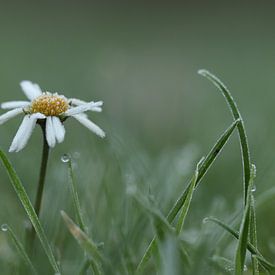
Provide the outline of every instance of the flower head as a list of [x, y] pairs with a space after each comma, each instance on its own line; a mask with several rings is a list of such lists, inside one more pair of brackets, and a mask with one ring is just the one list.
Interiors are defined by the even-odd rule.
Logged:
[[64, 122], [69, 116], [74, 118], [94, 133], [103, 138], [105, 134], [103, 130], [91, 121], [90, 121], [85, 113], [87, 111], [101, 112], [103, 103], [102, 101], [94, 102], [95, 101], [87, 102], [73, 98], [66, 98], [65, 96], [57, 94], [57, 93], [43, 92], [42, 91], [38, 84], [33, 83], [29, 81], [22, 81], [20, 84], [23, 91], [29, 101], [14, 101], [6, 102], [1, 104], [1, 109], [10, 109], [9, 111], [0, 116], [0, 124], [2, 124], [14, 117], [20, 114], [24, 114], [23, 120], [13, 140], [9, 152], [17, 152], [23, 149], [26, 145], [32, 133], [37, 122], [43, 122], [45, 125], [45, 133], [48, 145], [53, 148], [58, 143], [64, 142], [65, 133]]

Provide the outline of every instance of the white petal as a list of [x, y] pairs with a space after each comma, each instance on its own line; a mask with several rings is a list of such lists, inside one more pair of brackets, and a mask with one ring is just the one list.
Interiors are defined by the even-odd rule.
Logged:
[[47, 117], [46, 122], [46, 137], [48, 144], [50, 147], [54, 147], [56, 143], [55, 134], [55, 132], [53, 126], [52, 117]]
[[29, 139], [30, 138], [36, 124], [37, 118], [42, 117], [38, 115], [40, 114], [37, 114], [33, 115], [26, 115], [23, 120], [12, 142], [9, 152], [17, 152], [23, 149], [26, 145]]
[[18, 108], [14, 109], [5, 113], [4, 114], [0, 116], [0, 125], [6, 122], [12, 118], [22, 113], [23, 113], [23, 109], [21, 108]]
[[32, 100], [36, 98], [42, 94], [42, 91], [38, 84], [34, 83], [33, 83], [30, 81], [25, 80], [21, 82], [20, 85], [23, 91], [28, 99]]
[[69, 100], [73, 105], [77, 105], [77, 106], [89, 103], [87, 102], [79, 99], [71, 98]]
[[98, 110], [99, 107], [102, 106], [103, 102], [102, 101], [96, 102], [95, 102], [91, 101], [93, 102], [86, 103], [70, 109], [64, 113], [66, 116], [70, 116], [85, 112], [89, 110], [93, 111], [94, 109], [97, 110]]
[[105, 137], [105, 134], [103, 130], [98, 126], [87, 118], [85, 116], [81, 115], [77, 114], [79, 115], [75, 115], [71, 116], [73, 117], [77, 120], [83, 125], [89, 129], [89, 130], [93, 132], [99, 136], [103, 138]]
[[62, 123], [59, 118], [54, 116], [53, 118], [52, 116], [52, 120], [55, 136], [55, 137], [58, 143], [62, 143], [64, 141], [65, 135], [65, 128], [63, 124]]
[[8, 102], [5, 102], [1, 104], [1, 108], [3, 109], [7, 109], [22, 108], [26, 107], [31, 104], [29, 103], [31, 102], [25, 101], [12, 101]]

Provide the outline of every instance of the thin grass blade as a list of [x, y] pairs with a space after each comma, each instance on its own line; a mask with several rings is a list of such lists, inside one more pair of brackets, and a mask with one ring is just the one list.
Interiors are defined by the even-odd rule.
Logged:
[[9, 237], [13, 243], [22, 259], [25, 265], [28, 266], [32, 274], [38, 274], [29, 257], [24, 247], [21, 242], [20, 242], [11, 228], [7, 224], [3, 224], [1, 227], [2, 231], [7, 233]]
[[204, 158], [202, 158], [198, 164], [195, 171], [194, 175], [191, 181], [190, 187], [188, 188], [188, 192], [185, 200], [183, 204], [181, 212], [177, 223], [176, 228], [177, 235], [179, 235], [181, 232], [189, 209], [193, 195], [193, 193], [195, 189], [196, 183], [198, 179], [199, 171], [200, 164], [204, 161]]
[[81, 230], [64, 211], [61, 211], [61, 215], [68, 229], [72, 235], [83, 249], [93, 260], [95, 264], [99, 267], [101, 266], [101, 262], [104, 260], [96, 244], [88, 237], [86, 233]]
[[[247, 136], [244, 124], [239, 110], [236, 103], [231, 94], [224, 84], [215, 76], [206, 70], [199, 70], [198, 73], [210, 80], [222, 93], [225, 98], [230, 109], [234, 119], [240, 118], [241, 122], [238, 126], [238, 130], [239, 134], [243, 165], [244, 183], [244, 203], [246, 203], [246, 200], [250, 178], [251, 177], [250, 172], [251, 163], [250, 158], [250, 153]], [[256, 220], [255, 207], [254, 202], [251, 206], [251, 214], [252, 216], [250, 230], [254, 231], [250, 234], [252, 237], [251, 241], [256, 248], [257, 246]], [[256, 269], [252, 271], [256, 274], [260, 273], [257, 268], [258, 264], [256, 259], [252, 258], [253, 265]]]
[[[256, 223], [256, 219], [255, 206], [255, 202], [253, 194], [251, 194], [250, 213], [251, 217], [250, 218], [250, 238], [251, 244], [257, 248], [257, 242]], [[259, 275], [259, 266], [258, 259], [252, 255], [252, 259], [251, 257], [253, 270], [253, 275]]]
[[[266, 269], [273, 274], [274, 274], [275, 270], [275, 265], [271, 263], [263, 257], [256, 247], [254, 247], [249, 241], [247, 244], [247, 248], [250, 252], [251, 254], [256, 256], [259, 261], [260, 264]], [[206, 222], [210, 221], [218, 225], [224, 229], [234, 237], [237, 239], [239, 239], [239, 232], [235, 230], [223, 222], [216, 218], [212, 217], [209, 217], [204, 219], [204, 222]]]
[[[218, 140], [212, 148], [204, 160], [199, 169], [198, 177], [194, 187], [197, 187], [199, 183], [208, 170], [211, 166], [225, 145], [232, 134], [237, 125], [239, 124], [240, 120], [234, 121]], [[186, 199], [189, 189], [191, 185], [191, 182], [189, 182], [188, 186], [177, 200], [172, 208], [167, 215], [167, 219], [169, 223], [172, 223], [175, 218], [180, 210]], [[149, 260], [151, 256], [153, 251], [155, 251], [156, 247], [156, 241], [155, 236], [147, 248], [140, 262], [137, 267], [137, 272], [140, 273], [143, 269]]]
[[247, 246], [249, 235], [251, 216], [251, 198], [252, 194], [251, 190], [256, 176], [256, 169], [255, 165], [252, 165], [251, 168], [250, 179], [248, 187], [248, 193], [246, 202], [245, 206], [245, 210], [243, 216], [241, 224], [240, 229], [239, 239], [236, 253], [235, 262], [235, 275], [239, 275], [243, 274], [244, 267], [246, 255]]
[[234, 120], [240, 119], [240, 123], [238, 125], [238, 129], [241, 147], [242, 154], [242, 158], [244, 174], [244, 204], [246, 201], [247, 193], [250, 177], [250, 168], [251, 166], [249, 149], [248, 145], [248, 141], [242, 117], [236, 103], [227, 87], [223, 84], [221, 80], [211, 73], [208, 71], [203, 69], [198, 71], [199, 74], [205, 77], [213, 83], [222, 93], [225, 98], [233, 116]]
[[10, 179], [13, 187], [27, 214], [35, 230], [43, 248], [49, 260], [49, 261], [53, 268], [56, 273], [61, 274], [61, 272], [58, 265], [56, 261], [48, 240], [33, 207], [29, 198], [25, 190], [23, 185], [20, 180], [18, 176], [8, 159], [2, 150], [0, 150], [0, 157], [6, 169]]
[[68, 166], [69, 182], [71, 194], [73, 200], [73, 204], [77, 223], [82, 231], [86, 232], [85, 223], [84, 225], [83, 217], [81, 209], [80, 202], [77, 190], [75, 178], [72, 165], [72, 161], [70, 157], [68, 163], [67, 161]]

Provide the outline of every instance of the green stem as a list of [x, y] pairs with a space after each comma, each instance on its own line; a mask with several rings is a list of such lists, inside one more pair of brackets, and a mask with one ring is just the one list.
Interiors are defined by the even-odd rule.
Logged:
[[[39, 218], [41, 207], [43, 196], [43, 192], [44, 188], [48, 162], [49, 154], [49, 149], [50, 149], [46, 139], [46, 133], [45, 124], [44, 122], [40, 124], [43, 134], [43, 147], [41, 163], [40, 170], [38, 185], [35, 202], [34, 208], [36, 213], [38, 217]], [[34, 227], [32, 227], [29, 240], [30, 240], [30, 245], [31, 249], [32, 249], [35, 238], [36, 233]]]

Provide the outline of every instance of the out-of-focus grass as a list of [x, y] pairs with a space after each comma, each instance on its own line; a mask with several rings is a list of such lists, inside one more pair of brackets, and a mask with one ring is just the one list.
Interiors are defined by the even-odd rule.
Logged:
[[[256, 199], [274, 185], [274, 164], [273, 149], [275, 131], [273, 125], [274, 108], [273, 97], [275, 84], [274, 69], [273, 3], [268, 2], [263, 5], [255, 0], [247, 4], [210, 1], [206, 3], [121, 4], [107, 3], [79, 3], [68, 1], [37, 3], [18, 2], [0, 4], [0, 26], [1, 84], [0, 101], [24, 99], [18, 84], [21, 79], [29, 79], [40, 83], [43, 88], [86, 99], [104, 99], [104, 113], [92, 117], [107, 133], [107, 140], [99, 140], [73, 121], [66, 122], [67, 134], [65, 142], [54, 150], [51, 155], [42, 212], [42, 222], [52, 244], [59, 248], [55, 251], [65, 269], [65, 274], [75, 274], [82, 253], [65, 228], [59, 214], [60, 209], [65, 209], [69, 214], [73, 214], [72, 203], [68, 187], [66, 166], [60, 160], [63, 153], [71, 153], [74, 157], [75, 169], [80, 199], [85, 221], [96, 240], [104, 242], [109, 255], [117, 263], [113, 269], [131, 266], [138, 262], [153, 234], [148, 218], [128, 198], [127, 193], [136, 188], [153, 197], [165, 214], [193, 172], [196, 161], [211, 147], [220, 133], [231, 120], [224, 103], [211, 86], [207, 84], [196, 75], [197, 68], [206, 67], [216, 72], [225, 79], [238, 102], [247, 126], [253, 162], [257, 164]], [[241, 206], [242, 187], [241, 164], [238, 141], [236, 136], [226, 147], [219, 160], [205, 178], [206, 184], [201, 186], [194, 194], [190, 215], [186, 220], [186, 230], [182, 237], [188, 245], [197, 245], [193, 257], [201, 260], [192, 274], [200, 274], [212, 268], [207, 261], [222, 231], [210, 224], [202, 225], [201, 220], [207, 216], [216, 216], [227, 222]], [[34, 199], [41, 145], [41, 133], [37, 129], [28, 147], [22, 153], [9, 155], [31, 198]], [[26, 217], [9, 184], [6, 174], [0, 168], [0, 221], [10, 225], [22, 241]], [[259, 248], [270, 260], [275, 257], [275, 244], [273, 215], [274, 199], [260, 206], [258, 220]], [[5, 273], [16, 261], [16, 251], [8, 245], [4, 234], [0, 234], [0, 269]], [[16, 119], [0, 127], [0, 147], [7, 149], [20, 121]], [[226, 249], [218, 248], [229, 259], [237, 244], [226, 236]], [[50, 270], [37, 243], [37, 265], [43, 267], [45, 274], [49, 274]], [[167, 246], [173, 256], [173, 247]]]

